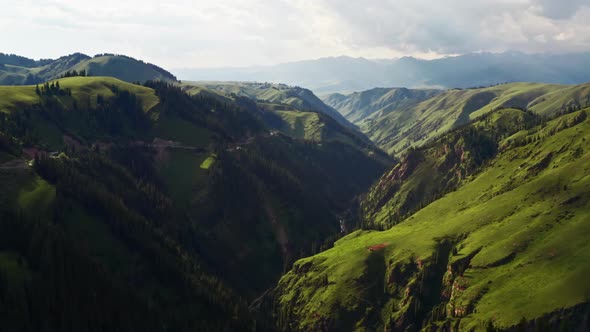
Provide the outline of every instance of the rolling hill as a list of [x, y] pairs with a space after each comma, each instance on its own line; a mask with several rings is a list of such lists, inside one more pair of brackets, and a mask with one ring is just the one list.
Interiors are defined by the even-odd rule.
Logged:
[[92, 57], [80, 53], [76, 53], [55, 59], [43, 59], [37, 61], [14, 55], [7, 55], [0, 52], [0, 85], [28, 85], [40, 83], [63, 76], [65, 73], [73, 71], [79, 72], [83, 71], [92, 76], [111, 76], [129, 82], [142, 82], [154, 80], [176, 81], [176, 77], [160, 67], [123, 55], [103, 54]]
[[[282, 277], [276, 290], [277, 320], [282, 329], [296, 331], [318, 330], [361, 331], [388, 330], [587, 330], [589, 285], [584, 279], [589, 270], [588, 243], [585, 238], [590, 226], [588, 215], [588, 153], [585, 142], [590, 138], [590, 123], [585, 110], [559, 116], [548, 122], [534, 123], [534, 114], [507, 109], [490, 114], [479, 121], [444, 136], [430, 146], [411, 152], [419, 155], [411, 167], [406, 160], [384, 176], [373, 192], [379, 195], [381, 185], [392, 186], [397, 194], [385, 198], [382, 211], [366, 218], [380, 220], [399, 211], [399, 195], [431, 186], [417, 181], [444, 181], [438, 175], [428, 180], [426, 173], [432, 170], [457, 178], [455, 189], [441, 192], [433, 200], [417, 195], [415, 199], [423, 201], [416, 211], [396, 221], [394, 226], [384, 231], [358, 230], [337, 241], [333, 248], [314, 256], [297, 261], [291, 271]], [[371, 206], [378, 197], [371, 193], [364, 203]], [[456, 153], [443, 153], [454, 148]], [[481, 163], [472, 163], [481, 156]], [[468, 140], [480, 136], [470, 144]]]
[[332, 118], [342, 125], [349, 128], [357, 128], [346, 120], [341, 114], [331, 107], [325, 104], [316, 96], [310, 90], [299, 87], [294, 87], [283, 84], [256, 83], [248, 82], [184, 82], [181, 84], [188, 93], [194, 93], [202, 90], [203, 88], [226, 96], [231, 96], [246, 97], [253, 100], [274, 104], [281, 104], [289, 106], [300, 111], [315, 111], [326, 115]]
[[346, 95], [337, 93], [323, 96], [322, 99], [327, 105], [332, 107], [342, 114], [346, 119], [355, 124], [361, 126], [365, 119], [377, 118], [393, 110], [400, 108], [409, 107], [431, 98], [442, 92], [441, 90], [423, 90], [400, 88], [375, 88], [370, 90], [360, 92], [356, 92]]
[[493, 110], [500, 108], [515, 107], [530, 110], [538, 114], [548, 116], [564, 111], [572, 107], [582, 108], [587, 106], [590, 101], [590, 86], [586, 84], [573, 86], [536, 83], [510, 83], [479, 89], [449, 90], [413, 106], [396, 108], [381, 116], [367, 120], [361, 130], [382, 149], [397, 156], [410, 147], [417, 147], [450, 130], [466, 123]]

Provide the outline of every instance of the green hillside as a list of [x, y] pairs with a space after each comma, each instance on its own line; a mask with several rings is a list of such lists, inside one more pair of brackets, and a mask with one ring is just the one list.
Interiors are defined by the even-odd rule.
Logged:
[[480, 89], [450, 90], [413, 106], [396, 108], [379, 117], [373, 118], [365, 122], [362, 131], [381, 148], [390, 153], [397, 155], [410, 147], [423, 145], [431, 139], [495, 109], [511, 107], [528, 109], [542, 115], [551, 115], [564, 111], [573, 106], [578, 108], [588, 106], [590, 90], [589, 84], [574, 86], [555, 85], [536, 83], [511, 83]]
[[129, 82], [145, 82], [151, 80], [155, 80], [176, 81], [176, 78], [170, 73], [161, 68], [151, 64], [125, 56], [119, 55], [97, 55], [91, 59], [87, 59], [80, 62], [70, 69], [78, 71], [84, 70], [92, 76], [111, 76]]
[[382, 116], [395, 109], [409, 107], [417, 104], [420, 102], [433, 97], [442, 92], [441, 90], [427, 90], [399, 88], [375, 88], [370, 90], [359, 92], [355, 92], [347, 95], [337, 94], [327, 95], [321, 98], [326, 104], [332, 107], [342, 114], [346, 119], [355, 124], [361, 126], [365, 119], [376, 118]]
[[[303, 107], [305, 100], [300, 97], [290, 97], [290, 99], [284, 99], [286, 95], [292, 94], [299, 89], [283, 85], [248, 83], [236, 83], [230, 82], [224, 83], [186, 82], [181, 84], [183, 91], [195, 96], [204, 96], [217, 98], [220, 103], [238, 103], [244, 107], [256, 110], [257, 114], [270, 129], [280, 132], [296, 139], [310, 140], [317, 143], [336, 142], [348, 144], [380, 160], [385, 164], [391, 163], [391, 158], [375, 147], [373, 143], [364, 135], [348, 125], [343, 125], [337, 120], [321, 111], [321, 109]], [[313, 96], [320, 103], [319, 99]]]
[[[515, 110], [504, 110], [470, 126], [472, 134], [498, 136], [498, 151], [479, 166], [478, 170], [460, 179], [456, 189], [433, 201], [385, 231], [357, 231], [336, 242], [334, 248], [295, 263], [293, 269], [282, 278], [277, 289], [277, 317], [283, 329], [307, 331], [312, 330], [366, 331], [381, 330], [489, 330], [493, 327], [503, 329], [519, 325], [524, 328], [547, 330], [572, 330], [583, 325], [584, 309], [576, 311], [578, 306], [588, 302], [590, 288], [585, 278], [590, 269], [586, 234], [590, 231], [588, 197], [588, 172], [590, 165], [585, 143], [590, 139], [590, 124], [585, 111], [574, 112], [524, 130], [500, 125], [528, 122], [526, 113]], [[422, 152], [434, 157], [438, 151], [453, 147], [449, 142], [464, 146], [458, 142], [459, 131], [447, 135]], [[411, 181], [418, 176], [411, 175], [400, 180], [400, 186], [421, 186]], [[432, 168], [430, 158], [426, 156], [415, 171]], [[454, 164], [443, 161], [446, 155], [440, 155], [440, 161], [451, 172], [455, 172]], [[469, 152], [472, 160], [474, 151], [485, 152], [485, 144]]]
[[[36, 60], [0, 54], [0, 72], [32, 84], [0, 87], [0, 331], [582, 331], [590, 329], [589, 235], [590, 140], [590, 84], [571, 86], [530, 83], [512, 83], [478, 89], [448, 90], [375, 89], [349, 95], [331, 95], [325, 100], [357, 123], [376, 143], [306, 89], [279, 84], [220, 82], [177, 82], [159, 68], [124, 56], [102, 55], [92, 58], [78, 54], [54, 60]], [[65, 71], [69, 76], [36, 83], [36, 79]], [[380, 150], [376, 144], [394, 154], [397, 160]], [[143, 84], [126, 82], [138, 77]]]
[[176, 77], [160, 67], [124, 55], [106, 54], [97, 55], [92, 58], [84, 54], [76, 53], [58, 58], [54, 60], [48, 59], [37, 61], [20, 57], [10, 57], [0, 53], [0, 85], [28, 85], [35, 84], [58, 78], [69, 72], [75, 71], [79, 73], [83, 71], [90, 76], [111, 76], [129, 82], [142, 82], [153, 80], [176, 81]]
[[[91, 330], [86, 323], [107, 330], [260, 330], [271, 322], [270, 317], [255, 318], [247, 304], [274, 286], [282, 273], [298, 258], [318, 252], [339, 235], [339, 219], [354, 198], [366, 190], [390, 165], [390, 159], [362, 141], [332, 119], [318, 113], [307, 112], [321, 120], [321, 141], [274, 131], [267, 116], [282, 117], [251, 101], [202, 93], [191, 97], [175, 85], [156, 81], [142, 86], [107, 77], [69, 77], [38, 85], [0, 87], [0, 185], [4, 188], [0, 195], [0, 314], [3, 330], [63, 330], [63, 323], [78, 331]], [[305, 113], [291, 109], [286, 112]]]
[[203, 88], [225, 95], [246, 97], [258, 101], [270, 103], [287, 105], [301, 111], [315, 111], [329, 116], [345, 127], [352, 128], [356, 128], [333, 108], [325, 104], [309, 90], [303, 88], [290, 86], [283, 84], [241, 82], [183, 82], [181, 86], [189, 93], [199, 91]]
[[544, 121], [534, 113], [513, 109], [503, 109], [485, 115], [466, 126], [460, 127], [431, 142], [423, 147], [409, 150], [395, 167], [385, 174], [368, 192], [363, 199], [362, 208], [365, 219], [364, 227], [383, 229], [389, 228], [417, 210], [455, 189], [481, 169], [501, 148], [501, 141], [508, 136], [532, 128]]

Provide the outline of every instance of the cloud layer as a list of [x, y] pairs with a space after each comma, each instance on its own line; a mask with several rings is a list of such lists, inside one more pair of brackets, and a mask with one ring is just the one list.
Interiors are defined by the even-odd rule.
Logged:
[[53, 57], [77, 51], [93, 54], [105, 52], [123, 53], [168, 67], [198, 67], [260, 65], [342, 54], [378, 58], [408, 55], [427, 57], [470, 52], [516, 50], [527, 52], [571, 52], [590, 51], [590, 0], [412, 0], [368, 0], [360, 1], [338, 0], [236, 0], [196, 1], [174, 0], [167, 1], [111, 0], [92, 1], [50, 0], [0, 0], [0, 30], [2, 34], [2, 51], [33, 57]]

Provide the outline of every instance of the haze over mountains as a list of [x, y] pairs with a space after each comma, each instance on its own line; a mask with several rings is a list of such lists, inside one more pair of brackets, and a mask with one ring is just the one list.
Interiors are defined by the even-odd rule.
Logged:
[[305, 87], [319, 94], [334, 92], [349, 92], [366, 90], [377, 87], [436, 88], [464, 88], [482, 86], [508, 82], [535, 82], [565, 84], [577, 84], [586, 82], [590, 76], [590, 53], [582, 53], [554, 55], [550, 54], [527, 54], [519, 52], [508, 52], [504, 53], [476, 53], [431, 60], [424, 60], [410, 57], [388, 60], [373, 60], [362, 58], [354, 58], [343, 56], [287, 63], [271, 66], [206, 69], [179, 69], [173, 70], [180, 79], [191, 80], [253, 81], [282, 83]]

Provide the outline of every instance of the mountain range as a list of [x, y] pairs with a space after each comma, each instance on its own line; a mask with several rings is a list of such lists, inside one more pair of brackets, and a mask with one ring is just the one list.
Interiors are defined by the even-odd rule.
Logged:
[[[590, 229], [590, 153], [586, 145], [590, 137], [590, 84], [506, 83], [474, 88], [430, 89], [394, 87], [316, 96], [312, 90], [288, 84], [226, 81], [179, 81], [161, 68], [121, 55], [86, 56], [79, 53], [54, 60], [33, 60], [13, 55], [0, 55], [5, 77], [13, 80], [0, 88], [0, 331], [585, 331], [590, 329], [590, 249], [587, 239]], [[390, 67], [392, 61], [362, 61]]]
[[590, 54], [585, 53], [550, 55], [552, 54], [528, 54], [516, 52], [504, 53], [476, 53], [431, 60], [426, 60], [410, 57], [386, 60], [375, 60], [342, 56], [288, 63], [271, 66], [237, 68], [189, 69], [177, 69], [173, 71], [182, 79], [197, 80], [251, 81], [282, 83], [305, 87], [319, 94], [338, 92], [347, 93], [366, 90], [377, 87], [440, 88], [469, 88], [511, 82], [536, 82], [562, 84], [578, 84], [587, 82], [590, 75]]
[[505, 108], [516, 108], [533, 111], [537, 114], [548, 116], [573, 108], [582, 108], [590, 106], [590, 84], [568, 85], [533, 83], [507, 83], [484, 88], [441, 90], [414, 90], [393, 88], [389, 89], [375, 89], [347, 95], [335, 94], [324, 96], [326, 103], [334, 107], [352, 122], [359, 126], [361, 130], [365, 134], [382, 149], [394, 155], [399, 155], [409, 148], [423, 145], [448, 131], [466, 124], [494, 110]]

